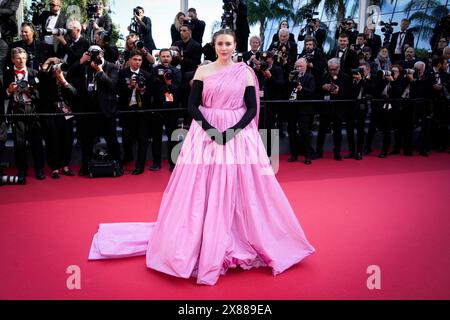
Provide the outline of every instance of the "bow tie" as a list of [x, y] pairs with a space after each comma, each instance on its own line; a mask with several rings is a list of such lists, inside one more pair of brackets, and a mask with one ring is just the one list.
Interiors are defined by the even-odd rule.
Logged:
[[344, 53], [346, 51], [343, 49], [339, 49], [339, 53], [340, 52]]
[[25, 70], [15, 70], [15, 75], [21, 74], [25, 76], [26, 72]]

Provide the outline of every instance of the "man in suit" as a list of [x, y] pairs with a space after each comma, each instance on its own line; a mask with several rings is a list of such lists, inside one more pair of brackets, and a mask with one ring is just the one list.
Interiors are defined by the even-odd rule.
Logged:
[[337, 48], [333, 49], [330, 54], [330, 57], [335, 57], [340, 59], [340, 70], [348, 75], [352, 74], [350, 70], [358, 67], [358, 58], [356, 52], [352, 50], [350, 50], [349, 45], [349, 36], [345, 33], [343, 33], [339, 36]]
[[[36, 35], [34, 27], [31, 23], [25, 22], [21, 24], [21, 40], [15, 42], [11, 44], [11, 49], [19, 47], [24, 49], [27, 53], [27, 66], [32, 69], [39, 70], [39, 66], [46, 61], [49, 57], [54, 56], [54, 52], [52, 47], [44, 42], [36, 39]], [[10, 52], [7, 58], [8, 66], [12, 67]]]
[[[8, 109], [8, 113], [19, 114], [31, 114], [39, 111], [39, 86], [38, 71], [26, 67], [27, 55], [25, 50], [21, 48], [13, 48], [11, 55], [14, 66], [4, 74], [4, 90], [9, 100]], [[44, 151], [42, 138], [41, 126], [38, 117], [29, 117], [25, 118], [14, 118], [12, 122], [14, 145], [15, 162], [18, 170], [17, 176], [24, 178], [27, 176], [27, 151], [26, 153], [27, 140], [30, 144], [32, 152], [36, 178], [39, 180], [45, 179], [44, 168]]]
[[235, 15], [235, 31], [237, 43], [236, 51], [240, 53], [244, 53], [244, 52], [248, 51], [248, 39], [250, 32], [247, 15], [248, 17], [247, 6], [243, 0], [236, 0], [237, 7], [236, 7], [234, 15]]
[[324, 71], [327, 66], [327, 61], [324, 54], [322, 50], [316, 47], [316, 39], [311, 36], [307, 36], [305, 39], [305, 43], [303, 51], [301, 52], [299, 56], [306, 59], [308, 66], [308, 71], [314, 76], [316, 83], [316, 88], [320, 86]]
[[[57, 43], [54, 38], [52, 31], [59, 28], [65, 29], [67, 26], [67, 16], [61, 10], [61, 0], [50, 0], [49, 5], [50, 11], [43, 11], [37, 19], [33, 16], [33, 24], [41, 26], [40, 40], [52, 46]], [[58, 49], [54, 48], [55, 52]]]
[[379, 35], [375, 34], [375, 28], [373, 28], [365, 27], [364, 32], [366, 41], [366, 45], [371, 48], [372, 55], [371, 56], [371, 60], [373, 61], [377, 56], [378, 52], [380, 49], [382, 45], [381, 37]]
[[[177, 108], [179, 104], [179, 94], [182, 78], [180, 71], [171, 65], [172, 58], [170, 49], [161, 49], [160, 54], [161, 64], [153, 68], [151, 73], [152, 77], [153, 88], [154, 106], [159, 109], [164, 109]], [[174, 111], [168, 112], [158, 112], [152, 113], [152, 141], [153, 164], [150, 170], [157, 171], [161, 169], [161, 154], [163, 127], [165, 127], [168, 140], [168, 159], [171, 171], [174, 169], [176, 161], [172, 156], [172, 149], [180, 142], [172, 140], [172, 134], [178, 127], [178, 123], [179, 113]]]
[[69, 38], [68, 42], [63, 36], [56, 36], [57, 40], [60, 44], [57, 54], [58, 57], [63, 59], [67, 64], [72, 65], [75, 61], [79, 60], [88, 49], [89, 48], [89, 44], [88, 40], [81, 35], [81, 31], [82, 27], [79, 21], [75, 20], [71, 20], [68, 26], [70, 30]]
[[201, 46], [202, 45], [203, 33], [204, 35], [205, 27], [205, 22], [201, 20], [198, 19], [196, 10], [195, 8], [191, 8], [188, 10], [188, 14], [190, 22], [193, 26], [192, 36], [194, 40], [198, 42]]
[[181, 60], [181, 71], [183, 74], [187, 72], [196, 70], [201, 61], [202, 48], [199, 43], [192, 39], [192, 30], [190, 25], [186, 24], [180, 27], [180, 33], [182, 40], [176, 42], [172, 45], [180, 48]]
[[[299, 106], [289, 106], [288, 128], [291, 156], [287, 161], [292, 162], [297, 161], [300, 148], [300, 144], [305, 154], [305, 159], [304, 164], [309, 165], [313, 163], [311, 161], [314, 151], [311, 140], [312, 137], [311, 126], [313, 120], [314, 110], [313, 106], [309, 104], [307, 105], [303, 104]], [[300, 58], [295, 64], [295, 71], [290, 76], [290, 82], [292, 90], [291, 100], [309, 100], [314, 98], [315, 90], [315, 80], [313, 75], [307, 72], [307, 67], [308, 63], [306, 59]], [[297, 124], [298, 126], [300, 135], [297, 134]]]
[[91, 45], [95, 42], [95, 31], [100, 28], [102, 28], [111, 35], [112, 33], [112, 20], [110, 16], [106, 13], [104, 13], [104, 9], [103, 4], [101, 0], [94, 0], [89, 2], [88, 6], [89, 14], [89, 23], [83, 23], [83, 30], [85, 30], [85, 36]]
[[[340, 154], [342, 141], [342, 125], [345, 108], [342, 104], [334, 104], [328, 103], [324, 106], [320, 116], [320, 123], [318, 133], [316, 151], [316, 158], [323, 158], [323, 148], [327, 131], [327, 130], [331, 125], [333, 130], [334, 152], [334, 158], [337, 162], [343, 160]], [[352, 86], [352, 80], [348, 75], [340, 70], [341, 60], [338, 58], [333, 58], [328, 61], [328, 72], [324, 77], [322, 81], [322, 93], [324, 100], [335, 100], [348, 99], [349, 97]]]
[[414, 36], [412, 32], [407, 29], [410, 25], [410, 20], [406, 19], [402, 19], [400, 25], [400, 31], [392, 34], [391, 40], [389, 44], [389, 52], [391, 57], [391, 61], [395, 62], [403, 59], [404, 47], [406, 43], [410, 47], [414, 47]]
[[128, 30], [136, 34], [137, 34], [144, 43], [145, 48], [151, 52], [156, 48], [152, 35], [152, 23], [150, 18], [144, 15], [144, 9], [139, 6], [135, 8], [135, 14], [134, 18], [136, 23], [133, 25], [135, 30]]
[[20, 4], [20, 0], [4, 0], [0, 2], [0, 31], [3, 38], [5, 38], [8, 43], [11, 43], [13, 38], [17, 35], [17, 25], [16, 12]]
[[[135, 49], [130, 52], [129, 67], [120, 70], [118, 84], [119, 108], [123, 111], [132, 111], [149, 109], [151, 102], [151, 93], [150, 74], [142, 69], [143, 57], [142, 53]], [[131, 175], [143, 174], [144, 170], [150, 134], [150, 117], [149, 113], [125, 113], [120, 116], [122, 131], [122, 141], [124, 153], [123, 163], [130, 162], [133, 158], [133, 142], [137, 140], [137, 156], [134, 170]]]
[[325, 30], [320, 28], [320, 20], [317, 18], [315, 18], [310, 20], [307, 26], [300, 31], [298, 38], [299, 41], [302, 41], [306, 40], [308, 36], [312, 37], [316, 40], [316, 44], [319, 49], [323, 50], [323, 43], [325, 42], [326, 38], [326, 34]]
[[[116, 117], [118, 110], [116, 95], [118, 78], [119, 72], [117, 66], [106, 61], [103, 56], [105, 52], [98, 46], [95, 45], [90, 47], [80, 60], [75, 62], [70, 71], [73, 82], [80, 96], [79, 111], [84, 112], [99, 112], [99, 115], [91, 116], [86, 116], [76, 120], [80, 122], [80, 132], [82, 155], [82, 165], [79, 172], [80, 177], [88, 174], [88, 164], [92, 158], [95, 139], [101, 134], [106, 140], [109, 152], [114, 160], [121, 164], [121, 157], [120, 146], [117, 139]], [[122, 168], [119, 168], [115, 174], [119, 176], [123, 174]]]

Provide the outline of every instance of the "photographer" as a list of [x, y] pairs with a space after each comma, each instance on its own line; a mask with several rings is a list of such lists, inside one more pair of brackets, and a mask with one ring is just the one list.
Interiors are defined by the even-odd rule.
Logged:
[[[106, 61], [103, 56], [104, 52], [100, 47], [94, 45], [89, 48], [79, 61], [75, 62], [70, 71], [70, 75], [74, 81], [80, 100], [78, 107], [80, 112], [100, 112], [100, 115], [91, 115], [82, 117], [76, 121], [79, 123], [82, 157], [82, 165], [79, 172], [80, 177], [88, 174], [88, 165], [92, 158], [95, 138], [101, 135], [105, 138], [110, 153], [113, 159], [119, 163], [121, 162], [121, 157], [120, 146], [117, 139], [116, 116], [118, 110], [117, 105], [116, 94], [118, 78], [118, 70], [117, 66]], [[117, 169], [116, 175], [120, 176], [124, 173], [121, 167]]]
[[[179, 93], [182, 77], [178, 69], [171, 66], [172, 55], [170, 49], [162, 49], [160, 52], [160, 65], [155, 66], [152, 71], [152, 81], [154, 84], [153, 94], [154, 98], [154, 106], [159, 109], [164, 109], [177, 108], [179, 104]], [[152, 144], [153, 164], [150, 170], [157, 171], [161, 169], [161, 155], [162, 143], [163, 125], [166, 129], [166, 134], [168, 138], [168, 159], [171, 171], [175, 166], [175, 159], [172, 159], [172, 150], [178, 142], [172, 140], [172, 133], [178, 128], [178, 112], [169, 111], [167, 112], [160, 112], [152, 113]]]
[[[299, 106], [289, 106], [288, 119], [288, 130], [291, 156], [288, 160], [289, 162], [293, 162], [297, 161], [300, 149], [304, 152], [305, 158], [304, 164], [308, 165], [312, 164], [311, 158], [312, 159], [314, 152], [311, 141], [312, 137], [311, 126], [313, 121], [314, 111], [313, 105], [302, 104]], [[289, 77], [290, 85], [292, 91], [291, 96], [291, 100], [310, 100], [314, 98], [315, 92], [315, 80], [312, 74], [307, 73], [307, 60], [301, 57], [295, 64], [295, 69], [291, 72]], [[300, 134], [297, 133], [297, 125]]]
[[389, 56], [388, 48], [386, 47], [381, 47], [374, 62], [375, 62], [376, 66], [376, 72], [381, 71], [390, 71], [392, 65], [391, 60]]
[[[151, 99], [150, 74], [142, 69], [143, 57], [141, 51], [134, 50], [130, 52], [129, 67], [120, 70], [118, 84], [119, 106], [122, 111], [139, 110], [150, 109]], [[122, 131], [122, 142], [124, 153], [123, 164], [133, 160], [133, 142], [137, 140], [137, 156], [134, 170], [131, 175], [138, 175], [144, 172], [145, 165], [150, 134], [150, 113], [125, 113], [120, 116]]]
[[5, 0], [0, 2], [0, 32], [3, 38], [9, 43], [11, 43], [13, 38], [17, 35], [17, 24], [16, 13], [19, 7], [21, 0]]
[[433, 30], [433, 34], [431, 38], [430, 39], [430, 43], [431, 47], [433, 50], [437, 47], [438, 43], [439, 40], [443, 38], [450, 39], [450, 13], [447, 13], [447, 15], [441, 19], [436, 24]]
[[450, 90], [449, 85], [450, 76], [445, 72], [445, 68], [448, 62], [442, 57], [436, 57], [432, 59], [431, 69], [427, 71], [425, 76], [428, 80], [430, 85], [429, 90], [432, 99], [433, 109], [432, 134], [432, 147], [441, 152], [447, 151], [448, 146], [449, 102], [450, 98], [449, 91]]
[[181, 26], [183, 26], [186, 18], [184, 13], [182, 12], [178, 12], [175, 17], [174, 19], [174, 23], [171, 26], [171, 30], [170, 28], [172, 43], [171, 41], [172, 44], [176, 42], [177, 41], [181, 40], [180, 31]]
[[189, 18], [187, 20], [189, 24], [192, 24], [192, 38], [196, 41], [201, 45], [202, 45], [202, 41], [205, 29], [205, 22], [197, 18], [197, 13], [195, 8], [189, 8], [188, 10], [188, 14]]
[[134, 50], [138, 50], [142, 54], [143, 58], [142, 69], [146, 71], [146, 72], [150, 72], [152, 66], [156, 61], [154, 57], [146, 50], [144, 42], [140, 39], [138, 35], [131, 33], [126, 38], [125, 49], [122, 54], [124, 63], [122, 67], [129, 67], [130, 53]]
[[347, 33], [343, 33], [339, 36], [337, 48], [333, 49], [330, 54], [330, 57], [335, 57], [340, 59], [340, 70], [349, 75], [351, 74], [351, 70], [358, 67], [358, 59], [357, 55], [355, 51], [349, 49], [349, 38]]
[[45, 143], [47, 159], [48, 164], [52, 170], [52, 179], [59, 179], [61, 173], [67, 176], [73, 176], [74, 174], [69, 168], [72, 152], [72, 147], [74, 138], [73, 131], [73, 116], [69, 115], [64, 115], [70, 113], [74, 104], [74, 99], [77, 94], [76, 90], [66, 79], [64, 74], [67, 70], [69, 66], [60, 59], [53, 57], [45, 61], [39, 74], [41, 82], [41, 101], [42, 111], [46, 113], [59, 113], [65, 116], [51, 117], [46, 117], [43, 122], [45, 127]]
[[192, 39], [192, 33], [191, 26], [187, 25], [183, 25], [180, 29], [181, 41], [174, 42], [173, 46], [178, 47], [180, 51], [181, 66], [181, 70], [182, 74], [187, 73], [185, 72], [196, 70], [198, 65], [201, 63], [202, 48], [199, 43]]
[[230, 28], [235, 32], [237, 44], [236, 51], [242, 53], [248, 51], [248, 39], [250, 32], [250, 30], [247, 17], [248, 17], [248, 11], [246, 3], [242, 0], [223, 0], [224, 6], [223, 4], [224, 13], [222, 16], [222, 28]]
[[[33, 24], [40, 25], [41, 29], [40, 39], [49, 45], [53, 46], [55, 43], [53, 34], [55, 29], [65, 29], [67, 24], [67, 17], [61, 10], [61, 0], [50, 0], [49, 5], [50, 11], [43, 11], [40, 16], [36, 20], [33, 16]], [[53, 49], [56, 50], [56, 48]]]
[[404, 55], [404, 59], [396, 62], [396, 64], [400, 65], [403, 69], [413, 69], [415, 64], [417, 61], [415, 57], [415, 49], [411, 47], [409, 47], [405, 50]]
[[364, 29], [364, 31], [366, 42], [366, 46], [370, 47], [372, 52], [371, 60], [373, 61], [374, 60], [382, 45], [381, 37], [379, 35], [375, 34], [375, 28], [370, 28], [366, 26]]
[[[52, 47], [41, 41], [36, 39], [36, 35], [34, 27], [31, 23], [25, 22], [21, 26], [21, 33], [20, 31], [21, 40], [13, 43], [10, 48], [11, 49], [20, 47], [24, 49], [27, 53], [28, 58], [27, 61], [27, 67], [37, 70], [39, 70], [40, 65], [49, 57], [53, 56], [54, 54]], [[10, 51], [6, 59], [8, 67], [12, 68], [11, 58]]]
[[410, 47], [414, 47], [414, 34], [408, 29], [410, 25], [410, 20], [406, 19], [402, 19], [400, 25], [400, 31], [392, 34], [392, 37], [388, 47], [391, 59], [394, 62], [398, 61], [402, 59], [404, 54], [404, 47], [406, 43]]
[[119, 52], [117, 46], [114, 45], [110, 43], [111, 39], [111, 36], [102, 28], [100, 28], [95, 31], [95, 44], [101, 47], [104, 52], [104, 57], [106, 61], [110, 62], [115, 64], [119, 58]]
[[301, 52], [299, 56], [306, 59], [307, 63], [308, 71], [314, 76], [316, 83], [316, 88], [321, 86], [320, 82], [323, 76], [324, 71], [327, 66], [327, 61], [321, 49], [316, 48], [316, 40], [311, 36], [306, 36], [304, 42], [305, 42], [303, 51]]
[[[320, 114], [320, 123], [318, 131], [316, 150], [316, 158], [323, 158], [323, 148], [327, 131], [330, 126], [331, 126], [333, 130], [334, 152], [334, 159], [341, 162], [342, 158], [340, 154], [342, 141], [342, 124], [345, 111], [345, 107], [341, 104], [333, 104], [327, 103]], [[325, 74], [322, 80], [321, 92], [324, 100], [333, 100], [348, 99], [350, 96], [350, 92], [352, 85], [351, 78], [346, 74], [340, 70], [340, 58], [333, 58], [328, 61], [328, 73]]]
[[[4, 90], [9, 101], [8, 106], [8, 113], [17, 114], [33, 114], [39, 111], [39, 86], [38, 71], [31, 69], [26, 66], [27, 60], [27, 54], [25, 50], [21, 48], [15, 48], [11, 50], [11, 57], [14, 67], [7, 71], [4, 75]], [[35, 169], [35, 175], [38, 180], [45, 180], [44, 167], [44, 154], [41, 125], [38, 118], [34, 116], [25, 116], [22, 118], [12, 118], [12, 124], [14, 144], [15, 163], [18, 170], [17, 176], [24, 178], [27, 176], [27, 140], [31, 147]]]
[[56, 36], [57, 40], [60, 44], [59, 49], [58, 47], [57, 57], [61, 58], [70, 65], [79, 60], [88, 49], [89, 47], [89, 41], [81, 35], [81, 31], [82, 27], [79, 21], [75, 20], [71, 20], [68, 24], [69, 34], [69, 39], [67, 42], [64, 36]]
[[276, 64], [284, 69], [286, 76], [286, 80], [289, 73], [293, 68], [297, 57], [297, 43], [289, 41], [289, 30], [284, 28], [279, 30], [278, 35], [279, 33], [279, 42], [274, 42], [269, 46], [268, 51], [272, 51], [274, 55], [274, 60]]
[[[278, 42], [279, 42], [279, 36], [278, 34], [280, 29], [284, 28], [289, 30], [289, 25], [287, 20], [282, 20], [279, 25], [277, 32], [274, 33], [271, 43]], [[295, 39], [294, 34], [290, 33], [289, 36], [289, 41], [294, 42], [295, 44]]]
[[349, 18], [348, 19], [341, 21], [339, 25], [336, 29], [335, 35], [335, 39], [339, 39], [340, 38], [342, 34], [346, 34], [349, 42], [347, 43], [351, 44], [355, 44], [358, 33], [358, 31], [353, 30], [355, 27], [355, 23], [353, 19]]
[[250, 37], [250, 51], [244, 53], [243, 56], [243, 61], [248, 64], [246, 65], [252, 66], [254, 62], [255, 61], [259, 59], [260, 51], [261, 41], [260, 37], [255, 35], [255, 36]]
[[317, 18], [313, 18], [313, 14], [318, 14], [314, 12], [310, 12], [307, 16], [307, 25], [303, 28], [300, 31], [298, 37], [298, 41], [304, 41], [308, 36], [312, 36], [316, 40], [316, 44], [319, 49], [323, 50], [323, 45], [326, 39], [326, 34], [325, 30], [321, 29], [320, 26], [320, 20]]
[[[381, 153], [377, 156], [380, 158], [386, 158], [388, 155], [391, 143], [391, 134], [395, 114], [398, 110], [398, 103], [383, 102], [380, 104], [372, 104], [372, 111], [370, 117], [370, 123], [366, 143], [366, 154], [371, 153], [373, 139], [377, 128], [382, 129], [383, 139]], [[400, 66], [393, 64], [390, 71], [379, 71], [377, 74], [380, 79], [378, 83], [376, 91], [380, 98], [391, 99], [399, 99], [404, 91], [405, 85], [403, 73], [403, 70]]]
[[[350, 106], [346, 115], [346, 128], [349, 150], [349, 154], [344, 158], [354, 158], [357, 160], [362, 160], [363, 156], [363, 151], [365, 139], [365, 127], [366, 119], [371, 103], [371, 99], [376, 98], [378, 81], [376, 74], [371, 74], [371, 65], [367, 62], [362, 62], [357, 69], [352, 70], [353, 86], [352, 91], [357, 102], [354, 106]], [[356, 146], [355, 143], [355, 127], [357, 132], [356, 141]]]
[[88, 40], [90, 44], [93, 44], [95, 40], [94, 38], [96, 29], [102, 28], [111, 35], [113, 30], [112, 27], [112, 19], [108, 14], [104, 14], [104, 9], [103, 4], [101, 0], [93, 0], [88, 3], [87, 10], [87, 14], [90, 22], [83, 24], [83, 30], [85, 30], [86, 39]]
[[128, 28], [129, 31], [138, 35], [143, 42], [146, 49], [151, 52], [156, 48], [152, 35], [152, 27], [151, 18], [144, 16], [144, 9], [139, 6], [133, 9], [133, 16], [131, 25]]

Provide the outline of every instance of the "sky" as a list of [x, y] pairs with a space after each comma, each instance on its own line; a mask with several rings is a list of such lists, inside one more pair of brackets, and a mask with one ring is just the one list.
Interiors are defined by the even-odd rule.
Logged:
[[[152, 23], [152, 34], [157, 48], [169, 47], [171, 43], [170, 28], [174, 20], [175, 16], [180, 10], [180, 0], [111, 0], [112, 19], [119, 27], [121, 32], [125, 37], [128, 33], [127, 28], [130, 24], [132, 16], [133, 10], [136, 6], [144, 7], [145, 15], [151, 19]], [[215, 21], [221, 22], [223, 0], [189, 0], [188, 8], [193, 7], [197, 10], [197, 15], [199, 19], [205, 21], [206, 27], [203, 39], [203, 45], [211, 38], [212, 27]], [[252, 34], [256, 34], [258, 28], [252, 27]]]

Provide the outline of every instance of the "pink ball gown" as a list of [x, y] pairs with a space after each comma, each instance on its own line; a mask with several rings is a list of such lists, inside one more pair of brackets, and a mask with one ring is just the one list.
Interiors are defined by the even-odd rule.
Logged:
[[[273, 275], [277, 275], [312, 254], [315, 250], [307, 240], [289, 202], [275, 177], [258, 131], [256, 118], [223, 147], [212, 140], [194, 119], [186, 137], [175, 167], [163, 196], [156, 223], [129, 223], [101, 224], [93, 240], [89, 256], [89, 260], [119, 258], [145, 254], [148, 268], [183, 278], [196, 277], [199, 284], [214, 285], [227, 269], [239, 266], [244, 269], [265, 266], [271, 267]], [[247, 70], [254, 72], [243, 63], [236, 63], [204, 79], [201, 111], [207, 121], [221, 132], [237, 124], [247, 110], [243, 98], [246, 86]], [[257, 82], [255, 77], [255, 85], [258, 93]]]

